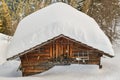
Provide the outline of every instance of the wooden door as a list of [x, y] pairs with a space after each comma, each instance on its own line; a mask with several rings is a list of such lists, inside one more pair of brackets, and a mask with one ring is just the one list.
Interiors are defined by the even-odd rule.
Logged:
[[72, 55], [72, 50], [71, 52], [72, 47], [70, 41], [66, 39], [62, 38], [61, 38], [59, 39], [58, 39], [54, 41], [53, 42], [51, 46], [50, 51], [52, 53], [50, 53], [54, 60], [57, 61], [62, 62], [63, 61], [67, 61], [67, 63]]

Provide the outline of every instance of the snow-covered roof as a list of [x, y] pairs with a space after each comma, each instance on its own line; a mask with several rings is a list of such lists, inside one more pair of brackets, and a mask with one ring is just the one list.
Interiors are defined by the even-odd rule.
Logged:
[[7, 58], [9, 58], [33, 47], [57, 36], [61, 34], [62, 34], [78, 41], [83, 43], [87, 44], [87, 45], [100, 50], [104, 52], [110, 54], [108, 55], [114, 56], [114, 52], [111, 44], [108, 38], [104, 33], [99, 27], [95, 20], [87, 15], [83, 13], [64, 3], [58, 2], [60, 3], [55, 3], [49, 6], [35, 12], [31, 14], [25, 18], [21, 21], [20, 22], [14, 35], [10, 45], [9, 45]]
[[0, 64], [4, 63], [6, 60], [6, 53], [9, 42], [9, 40], [11, 37], [7, 35], [0, 33]]

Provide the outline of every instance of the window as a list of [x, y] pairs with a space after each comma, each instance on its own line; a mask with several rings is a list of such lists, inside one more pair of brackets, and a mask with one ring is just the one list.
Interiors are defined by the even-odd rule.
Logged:
[[[85, 60], [89, 60], [89, 52], [85, 51], [81, 51], [81, 52], [76, 53], [75, 52], [74, 57], [76, 57], [76, 60]], [[79, 58], [80, 59], [78, 59], [78, 58]]]

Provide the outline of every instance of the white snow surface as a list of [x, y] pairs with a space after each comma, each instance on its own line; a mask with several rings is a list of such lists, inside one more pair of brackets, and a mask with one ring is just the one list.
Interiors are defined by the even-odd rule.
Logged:
[[35, 12], [25, 18], [20, 22], [8, 48], [7, 58], [11, 57], [31, 48], [46, 41], [55, 37], [61, 34], [62, 34], [78, 41], [86, 44], [90, 46], [105, 52], [113, 56], [114, 56], [114, 52], [111, 44], [109, 40], [102, 30], [100, 29], [98, 25], [94, 19], [79, 11], [64, 3], [58, 2], [60, 3], [55, 3], [49, 6]]
[[6, 60], [6, 53], [9, 42], [8, 39], [9, 41], [10, 36], [8, 36], [4, 34], [0, 33], [0, 64], [3, 64]]

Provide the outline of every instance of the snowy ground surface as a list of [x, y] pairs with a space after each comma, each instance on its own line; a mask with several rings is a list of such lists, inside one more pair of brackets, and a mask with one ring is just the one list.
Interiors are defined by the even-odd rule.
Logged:
[[116, 45], [114, 49], [115, 51], [115, 57], [113, 58], [103, 58], [102, 61], [103, 68], [101, 69], [97, 68], [99, 67], [95, 65], [82, 65], [74, 64], [70, 66], [56, 66], [49, 70], [43, 73], [35, 75], [28, 77], [21, 77], [21, 72], [16, 70], [19, 68], [18, 67], [20, 63], [19, 61], [10, 61], [5, 63], [1, 65], [0, 66], [0, 80], [120, 80], [120, 67], [119, 63], [120, 59], [120, 53], [119, 55], [120, 50], [120, 46], [118, 44], [117, 47]]

